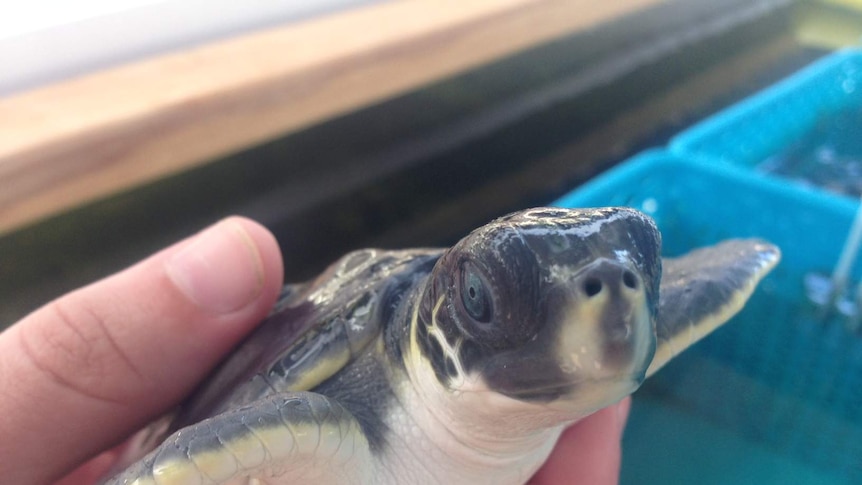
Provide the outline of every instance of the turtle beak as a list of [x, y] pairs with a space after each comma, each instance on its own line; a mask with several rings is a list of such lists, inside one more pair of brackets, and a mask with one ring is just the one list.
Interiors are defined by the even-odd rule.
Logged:
[[503, 353], [491, 359], [482, 372], [492, 388], [519, 400], [542, 403], [565, 412], [585, 415], [615, 402], [634, 391], [644, 379], [646, 370], [655, 353], [654, 305], [650, 303], [648, 285], [638, 268], [622, 254], [614, 258], [602, 257], [573, 270], [559, 265], [547, 277], [541, 312], [546, 316], [546, 324], [533, 342], [517, 351]]
[[575, 382], [612, 379], [630, 379], [639, 385], [654, 352], [655, 342], [652, 312], [648, 304], [644, 281], [631, 263], [621, 257], [618, 261], [601, 257], [582, 269], [568, 282], [560, 283], [566, 287], [567, 296], [558, 318], [559, 344], [556, 350], [561, 369]]
[[554, 352], [562, 385], [560, 393], [549, 405], [589, 413], [611, 404], [637, 389], [644, 380], [646, 371], [655, 351], [656, 340], [652, 306], [649, 302], [644, 279], [630, 261], [621, 256], [615, 259], [601, 258], [584, 267], [572, 277], [555, 285], [561, 296], [555, 298], [558, 303], [550, 330], [556, 333]]

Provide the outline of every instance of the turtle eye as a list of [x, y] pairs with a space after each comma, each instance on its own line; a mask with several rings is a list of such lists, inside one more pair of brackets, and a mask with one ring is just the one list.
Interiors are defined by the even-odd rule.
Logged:
[[484, 279], [472, 263], [467, 262], [462, 266], [461, 279], [461, 297], [464, 308], [470, 317], [479, 322], [488, 323], [491, 319], [491, 315], [492, 311], [489, 292]]

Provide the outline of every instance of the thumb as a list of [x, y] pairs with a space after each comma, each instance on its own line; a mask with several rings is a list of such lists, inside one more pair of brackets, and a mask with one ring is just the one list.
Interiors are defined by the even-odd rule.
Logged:
[[58, 477], [90, 457], [115, 444], [183, 398], [217, 361], [267, 314], [282, 285], [282, 265], [278, 247], [272, 235], [260, 225], [242, 218], [229, 218], [117, 274], [53, 301], [0, 334], [0, 437], [0, 466], [8, 483], [42, 483]]
[[627, 397], [620, 402], [599, 411], [581, 420], [564, 431], [544, 466], [531, 478], [530, 485], [560, 485], [567, 484], [614, 485], [618, 483], [621, 463], [621, 440], [631, 404], [631, 398]]

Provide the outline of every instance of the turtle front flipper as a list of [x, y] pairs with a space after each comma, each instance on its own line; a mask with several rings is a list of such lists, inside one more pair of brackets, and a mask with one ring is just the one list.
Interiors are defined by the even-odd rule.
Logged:
[[106, 485], [186, 485], [254, 483], [367, 483], [370, 459], [368, 444], [357, 420], [337, 402], [314, 392], [296, 392], [274, 395], [179, 430], [165, 440], [159, 447], [120, 475], [108, 481]]
[[780, 252], [777, 247], [764, 241], [755, 239], [727, 240], [714, 246], [698, 249], [678, 258], [664, 258], [656, 325], [657, 341], [655, 355], [645, 375], [650, 376], [675, 356], [723, 324], [739, 311], [754, 291], [758, 283], [780, 260]]

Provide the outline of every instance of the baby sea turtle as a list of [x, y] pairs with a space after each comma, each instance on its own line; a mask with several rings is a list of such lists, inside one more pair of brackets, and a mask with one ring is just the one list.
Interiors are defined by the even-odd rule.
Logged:
[[628, 395], [671, 358], [727, 320], [741, 308], [761, 278], [779, 261], [779, 249], [761, 240], [731, 240], [662, 262], [660, 234], [652, 220], [636, 210], [621, 208], [572, 210], [542, 207], [507, 215], [474, 231], [450, 249], [362, 250], [345, 255], [311, 283], [287, 286], [272, 313], [183, 406], [163, 444], [108, 483], [145, 485], [230, 484], [523, 484], [545, 460], [565, 426]]

